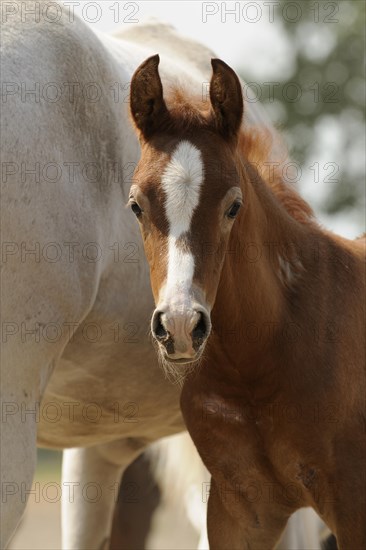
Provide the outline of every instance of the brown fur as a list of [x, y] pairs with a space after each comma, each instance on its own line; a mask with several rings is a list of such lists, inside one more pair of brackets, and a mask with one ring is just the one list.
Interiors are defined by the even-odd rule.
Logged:
[[[246, 162], [262, 168], [261, 175], [266, 183], [272, 190], [278, 199], [284, 206], [289, 213], [297, 220], [305, 223], [310, 221], [314, 221], [312, 209], [300, 196], [293, 188], [283, 182], [282, 174], [278, 166], [274, 166], [273, 174], [269, 175], [269, 170], [264, 170], [265, 163], [269, 161], [273, 138], [273, 134], [268, 130], [264, 129], [257, 131], [252, 129], [249, 131], [241, 131], [239, 138], [239, 150], [242, 157]], [[284, 144], [281, 143], [282, 154], [282, 158], [278, 159], [281, 165], [287, 160], [287, 152]]]
[[[366, 548], [365, 497], [366, 493], [365, 442], [365, 283], [364, 244], [362, 240], [349, 241], [324, 230], [314, 221], [311, 208], [282, 180], [280, 170], [270, 182], [261, 169], [270, 151], [269, 137], [264, 133], [235, 133], [238, 121], [228, 111], [233, 103], [233, 113], [238, 113], [237, 103], [243, 99], [233, 83], [232, 72], [228, 67], [213, 102], [228, 96], [231, 102], [222, 104], [222, 115], [232, 125], [230, 133], [215, 124], [213, 110], [202, 111], [198, 102], [188, 104], [180, 91], [168, 98], [167, 118], [157, 132], [145, 139], [139, 174], [139, 186], [146, 195], [159, 188], [159, 176], [147, 182], [143, 175], [152, 171], [160, 175], [159, 161], [182, 139], [189, 139], [201, 150], [205, 164], [219, 161], [220, 173], [213, 169], [208, 172], [186, 241], [196, 259], [195, 281], [212, 306], [212, 331], [200, 368], [184, 381], [181, 404], [187, 427], [212, 478], [208, 510], [208, 530], [210, 547], [214, 549], [269, 549], [275, 546], [291, 514], [300, 507], [312, 506], [335, 534], [340, 550]], [[244, 204], [234, 224], [225, 226], [225, 197], [234, 184], [241, 186]], [[164, 201], [156, 192], [149, 222], [156, 228]], [[157, 230], [145, 237], [145, 248], [149, 250], [165, 236]], [[158, 288], [164, 278], [163, 267], [151, 274], [153, 288]], [[253, 247], [259, 253], [253, 262], [244, 252]], [[202, 254], [202, 244], [211, 245], [208, 254]], [[229, 96], [224, 93], [227, 86], [231, 86]]]

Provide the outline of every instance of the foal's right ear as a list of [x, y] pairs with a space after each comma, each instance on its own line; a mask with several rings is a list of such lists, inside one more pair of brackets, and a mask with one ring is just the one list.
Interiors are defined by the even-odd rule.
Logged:
[[152, 136], [168, 113], [167, 107], [163, 98], [163, 88], [158, 70], [158, 66], [160, 61], [159, 55], [154, 55], [143, 62], [137, 69], [134, 74], [131, 82], [130, 103], [130, 108], [132, 116], [137, 128], [141, 131], [143, 138], [148, 139]]

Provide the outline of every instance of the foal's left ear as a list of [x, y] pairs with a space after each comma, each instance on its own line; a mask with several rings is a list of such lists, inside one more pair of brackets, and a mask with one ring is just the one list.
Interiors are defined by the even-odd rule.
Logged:
[[213, 70], [210, 86], [210, 98], [215, 117], [215, 121], [217, 128], [224, 138], [231, 140], [236, 138], [238, 132], [241, 125], [243, 114], [243, 98], [241, 86], [239, 79], [234, 71], [224, 62], [219, 59], [212, 59], [211, 62]]
[[130, 110], [135, 123], [145, 139], [149, 139], [162, 123], [163, 119], [169, 114], [163, 96], [163, 88], [158, 70], [158, 66], [160, 61], [159, 55], [154, 55], [143, 62], [137, 69], [134, 74], [131, 82], [130, 101]]

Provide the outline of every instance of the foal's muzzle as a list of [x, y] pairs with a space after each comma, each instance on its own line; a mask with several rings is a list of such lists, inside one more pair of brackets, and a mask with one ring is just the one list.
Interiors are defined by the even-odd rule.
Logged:
[[153, 336], [159, 343], [163, 350], [163, 354], [168, 361], [180, 363], [189, 363], [198, 359], [202, 352], [207, 339], [211, 330], [211, 323], [209, 314], [206, 309], [201, 306], [180, 310], [176, 308], [172, 309], [167, 306], [155, 310], [152, 318], [151, 327]]

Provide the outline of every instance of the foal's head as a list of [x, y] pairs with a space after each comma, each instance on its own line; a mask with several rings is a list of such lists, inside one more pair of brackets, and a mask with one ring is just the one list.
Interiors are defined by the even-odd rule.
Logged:
[[210, 313], [215, 300], [224, 258], [224, 253], [230, 233], [242, 203], [242, 196], [235, 158], [237, 140], [243, 113], [243, 101], [240, 82], [233, 70], [220, 60], [212, 60], [213, 73], [210, 85], [210, 102], [203, 107], [203, 102], [188, 102], [180, 90], [173, 92], [166, 104], [158, 70], [159, 58], [156, 54], [143, 63], [134, 74], [131, 86], [131, 113], [139, 134], [141, 146], [141, 156], [130, 192], [130, 205], [139, 222], [150, 268], [152, 288], [156, 305], [151, 324], [153, 337], [158, 343], [161, 356], [168, 364], [191, 363], [200, 358], [211, 329]]

